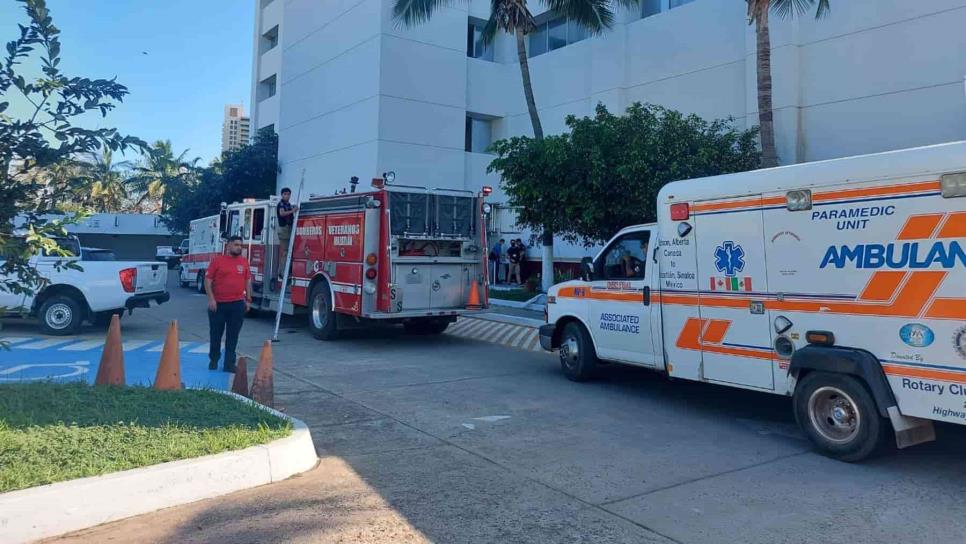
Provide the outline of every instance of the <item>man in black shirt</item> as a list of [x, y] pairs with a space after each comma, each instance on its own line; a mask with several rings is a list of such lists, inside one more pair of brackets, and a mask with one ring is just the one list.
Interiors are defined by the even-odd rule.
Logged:
[[520, 273], [520, 266], [524, 249], [521, 242], [519, 244], [517, 240], [511, 240], [511, 246], [507, 251], [507, 255], [509, 262], [509, 269], [507, 281], [510, 283], [511, 279], [515, 277], [515, 282], [518, 286], [521, 282]]
[[287, 187], [282, 189], [281, 193], [281, 199], [277, 206], [277, 222], [278, 226], [277, 231], [281, 251], [280, 256], [278, 272], [278, 278], [282, 279], [285, 265], [288, 259], [288, 250], [290, 242], [294, 215], [298, 208], [298, 205], [293, 205], [289, 202], [291, 195], [291, 190]]

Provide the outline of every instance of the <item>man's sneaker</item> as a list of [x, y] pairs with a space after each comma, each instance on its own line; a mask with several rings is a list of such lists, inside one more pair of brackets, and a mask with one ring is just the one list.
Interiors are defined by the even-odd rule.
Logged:
[[217, 359], [215, 360], [210, 360], [209, 363], [209, 367], [208, 365], [209, 370], [217, 370], [218, 366], [218, 361]]

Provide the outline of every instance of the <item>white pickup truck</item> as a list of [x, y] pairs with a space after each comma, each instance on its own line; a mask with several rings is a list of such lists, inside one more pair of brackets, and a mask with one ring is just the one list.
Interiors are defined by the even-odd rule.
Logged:
[[[43, 333], [53, 335], [67, 335], [76, 333], [85, 320], [100, 325], [107, 324], [113, 314], [122, 314], [125, 309], [131, 312], [138, 307], [150, 307], [151, 300], [159, 304], [169, 301], [171, 295], [166, 291], [167, 271], [164, 263], [97, 260], [84, 260], [68, 257], [36, 255], [28, 261], [46, 281], [33, 296], [0, 291], [0, 311], [3, 317], [38, 317]], [[74, 255], [81, 255], [80, 243], [74, 238], [58, 239], [59, 246]], [[74, 261], [83, 269], [78, 270], [57, 266], [57, 262]], [[0, 263], [5, 258], [0, 254]]]

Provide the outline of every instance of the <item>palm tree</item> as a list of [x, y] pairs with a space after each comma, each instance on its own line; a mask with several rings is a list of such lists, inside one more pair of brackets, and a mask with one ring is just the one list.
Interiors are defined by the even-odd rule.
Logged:
[[[534, 97], [526, 47], [526, 36], [537, 28], [527, 0], [491, 0], [491, 14], [483, 30], [484, 43], [490, 43], [498, 30], [515, 37], [518, 59], [527, 107], [535, 140], [542, 140], [544, 135]], [[562, 17], [583, 27], [592, 35], [597, 35], [612, 26], [614, 16], [611, 0], [540, 0], [553, 14]], [[394, 7], [394, 18], [409, 27], [429, 20], [436, 11], [451, 4], [452, 0], [396, 0]], [[543, 258], [542, 269], [544, 290], [548, 290], [553, 282], [553, 233], [546, 229], [543, 235]], [[613, 4], [625, 8], [637, 5], [639, 0], [614, 0]]]
[[[142, 211], [149, 209], [161, 213], [165, 212], [165, 193], [172, 185], [184, 183], [187, 175], [194, 171], [201, 158], [186, 159], [189, 149], [183, 151], [175, 157], [170, 140], [159, 141], [154, 143], [150, 151], [141, 164], [135, 168], [135, 173], [129, 181], [136, 198], [134, 207]], [[155, 206], [149, 206], [149, 202], [156, 202]]]
[[129, 203], [128, 182], [122, 170], [131, 167], [128, 161], [114, 162], [112, 152], [108, 147], [100, 154], [91, 154], [90, 160], [82, 163], [82, 177], [88, 185], [90, 190], [90, 204], [97, 212], [116, 212], [124, 210]]
[[824, 17], [830, 10], [830, 0], [746, 0], [747, 4], [749, 24], [754, 23], [756, 27], [757, 71], [757, 96], [759, 115], [759, 127], [762, 152], [762, 167], [773, 167], [779, 165], [775, 143], [772, 98], [772, 88], [769, 23], [769, 10], [780, 18], [785, 19], [798, 15], [803, 15], [815, 6], [815, 19]]

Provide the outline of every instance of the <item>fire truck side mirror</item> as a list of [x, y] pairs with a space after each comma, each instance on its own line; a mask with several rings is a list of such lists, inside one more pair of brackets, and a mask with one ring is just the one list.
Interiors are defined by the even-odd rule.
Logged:
[[581, 280], [588, 282], [593, 281], [594, 277], [594, 265], [592, 257], [584, 257], [581, 261]]

